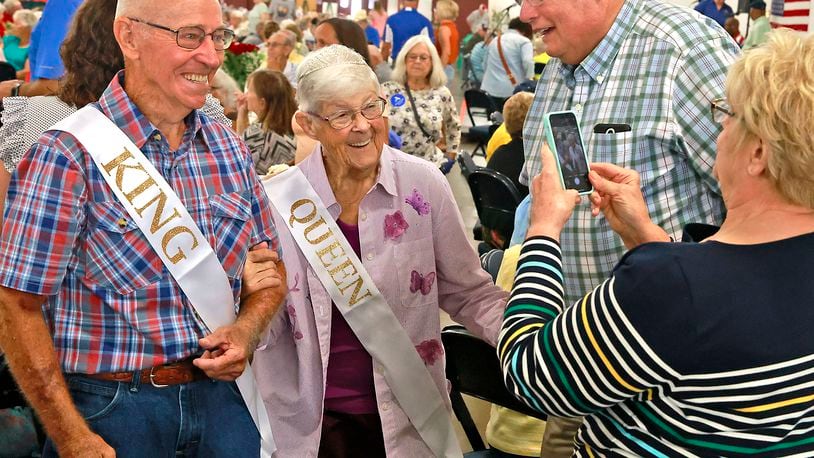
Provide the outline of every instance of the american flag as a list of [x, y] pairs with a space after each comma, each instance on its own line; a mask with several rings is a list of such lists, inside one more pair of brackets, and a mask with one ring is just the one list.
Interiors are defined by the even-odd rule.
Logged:
[[810, 19], [811, 1], [807, 0], [772, 0], [771, 15], [771, 23], [772, 27], [787, 27], [798, 31], [805, 32], [809, 30]]

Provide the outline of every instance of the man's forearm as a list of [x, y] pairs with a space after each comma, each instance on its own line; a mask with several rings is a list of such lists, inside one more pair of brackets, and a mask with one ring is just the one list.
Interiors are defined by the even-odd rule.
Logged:
[[281, 282], [280, 286], [271, 288], [266, 288], [253, 293], [241, 301], [241, 305], [239, 314], [235, 324], [240, 326], [249, 331], [253, 339], [251, 347], [253, 349], [259, 341], [260, 335], [267, 327], [271, 319], [277, 311], [284, 300], [287, 293], [286, 271], [283, 261], [277, 261], [277, 270], [281, 277]]
[[11, 292], [4, 288], [0, 288], [0, 343], [15, 379], [42, 422], [48, 434], [59, 448], [61, 443], [66, 443], [91, 432], [89, 428], [73, 403], [59, 365], [48, 328], [43, 319], [40, 307], [43, 299], [32, 295]]

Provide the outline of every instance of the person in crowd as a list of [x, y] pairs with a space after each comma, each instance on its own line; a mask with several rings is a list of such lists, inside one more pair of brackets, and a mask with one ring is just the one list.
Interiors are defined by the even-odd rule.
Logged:
[[[211, 89], [211, 95], [218, 100], [223, 109], [223, 115], [231, 121], [228, 125], [237, 128], [236, 124], [238, 115], [237, 98], [236, 93], [240, 91], [236, 81], [221, 68], [219, 68], [212, 80]], [[211, 117], [215, 118], [212, 114], [207, 112]], [[206, 113], [206, 104], [203, 109]]]
[[308, 13], [299, 19], [297, 23], [303, 34], [303, 40], [309, 52], [315, 49], [316, 39], [312, 33], [318, 24], [318, 19], [315, 13]]
[[[373, 68], [370, 57], [369, 49], [364, 32], [358, 24], [351, 20], [340, 18], [327, 18], [319, 23], [314, 32], [316, 40], [316, 49], [321, 49], [330, 45], [339, 44], [354, 50]], [[307, 135], [300, 127], [292, 117], [292, 127], [297, 139], [297, 151], [294, 163], [298, 163], [314, 150], [317, 142]]]
[[368, 21], [371, 26], [376, 30], [379, 37], [381, 38], [384, 34], [385, 27], [388, 17], [387, 13], [380, 0], [376, 0], [373, 4], [373, 8], [368, 11]]
[[[525, 0], [521, 7], [520, 18], [541, 34], [548, 54], [552, 57], [538, 83], [533, 104], [528, 113], [523, 134], [526, 163], [520, 182], [525, 184], [542, 169], [540, 150], [546, 142], [543, 126], [545, 113], [572, 109], [576, 113], [589, 161], [612, 163], [639, 171], [646, 199], [654, 217], [671, 236], [678, 238], [682, 227], [689, 222], [721, 223], [724, 213], [720, 192], [712, 173], [715, 139], [721, 127], [706, 121], [710, 101], [723, 95], [726, 71], [739, 53], [739, 48], [723, 29], [687, 9], [658, 0], [603, 0], [565, 3], [553, 14], [545, 0]], [[624, 252], [624, 246], [607, 224], [591, 219], [590, 209], [579, 206], [566, 224], [563, 231], [566, 304], [572, 304], [611, 272], [613, 267]], [[571, 453], [574, 432], [579, 421], [548, 417], [544, 453]], [[617, 128], [608, 130], [600, 124], [616, 124]], [[663, 129], [673, 124], [676, 129]]]
[[3, 38], [3, 52], [7, 62], [13, 66], [17, 73], [17, 79], [24, 79], [29, 75], [28, 62], [30, 38], [32, 31], [38, 20], [37, 16], [33, 11], [26, 9], [19, 9], [13, 15], [13, 21], [11, 26]]
[[289, 82], [296, 90], [296, 71], [297, 65], [289, 60], [289, 56], [294, 50], [296, 43], [296, 37], [293, 32], [283, 29], [270, 35], [267, 41], [267, 59], [266, 68], [283, 73], [289, 81]]
[[508, 143], [497, 148], [488, 161], [486, 167], [497, 171], [510, 178], [520, 192], [522, 198], [529, 193], [528, 187], [518, 181], [521, 174], [525, 160], [522, 131], [526, 116], [533, 100], [533, 94], [526, 92], [520, 92], [508, 98], [504, 107], [503, 115], [505, 128], [511, 139]]
[[259, 46], [266, 49], [266, 44], [269, 38], [277, 32], [281, 30], [279, 25], [276, 21], [268, 20], [263, 22], [263, 32], [260, 37], [263, 37], [263, 43]]
[[[291, 293], [285, 308], [271, 323], [268, 342], [256, 353], [254, 362], [277, 442], [279, 456], [429, 456], [441, 454], [427, 442], [427, 435], [449, 439], [457, 448], [457, 440], [446, 425], [443, 430], [412, 422], [410, 414], [426, 407], [424, 401], [440, 396], [438, 418], [449, 422], [447, 391], [440, 334], [439, 313], [440, 309], [490, 343], [494, 341], [507, 294], [494, 286], [470, 245], [448, 183], [434, 166], [387, 146], [385, 105], [376, 76], [360, 55], [345, 47], [335, 45], [312, 52], [298, 69], [299, 84], [297, 121], [321, 146], [297, 166], [338, 226], [334, 237], [344, 237], [370, 275], [383, 299], [353, 305], [355, 314], [342, 312], [329, 292], [337, 286], [331, 281], [323, 285], [290, 232], [287, 217], [276, 214]], [[411, 367], [418, 364], [407, 380], [390, 372], [392, 368]], [[376, 344], [367, 329], [385, 333], [387, 344]], [[401, 396], [405, 389], [416, 393], [411, 406]], [[428, 375], [427, 391], [415, 392]], [[306, 230], [315, 241], [323, 230]], [[375, 320], [373, 313], [391, 317], [392, 321]]]
[[734, 12], [730, 6], [725, 3], [725, 0], [701, 0], [695, 7], [694, 9], [703, 15], [712, 19], [723, 27], [727, 18], [735, 15]]
[[267, 38], [268, 37], [264, 37], [265, 25], [265, 21], [260, 21], [256, 23], [254, 28], [249, 29], [249, 33], [246, 37], [241, 40], [241, 43], [250, 44], [254, 45], [259, 47], [264, 45]]
[[531, 407], [557, 415], [586, 417], [576, 440], [576, 456], [712, 456], [748, 454], [780, 456], [810, 456], [814, 450], [810, 435], [810, 413], [814, 405], [808, 389], [814, 381], [814, 342], [809, 338], [814, 312], [806, 300], [814, 295], [811, 260], [800, 254], [814, 251], [814, 137], [808, 124], [814, 113], [814, 68], [799, 63], [814, 60], [814, 40], [784, 29], [770, 33], [766, 44], [748, 52], [732, 66], [726, 84], [726, 98], [713, 100], [709, 116], [724, 127], [717, 140], [715, 171], [728, 213], [719, 230], [699, 243], [670, 243], [669, 229], [651, 220], [638, 172], [609, 164], [594, 164], [590, 178], [597, 192], [590, 197], [595, 214], [601, 213], [629, 249], [608, 278], [569, 308], [562, 293], [568, 273], [561, 262], [563, 227], [578, 200], [575, 190], [561, 190], [550, 151], [542, 151], [544, 167], [532, 183], [531, 218], [498, 348], [508, 388]]
[[737, 43], [739, 47], [743, 47], [744, 42], [744, 38], [740, 31], [740, 24], [737, 18], [732, 16], [727, 18], [724, 24], [724, 28], [727, 32], [733, 39]]
[[[36, 411], [50, 437], [43, 456], [105, 456], [138, 454], [146, 450], [156, 454], [201, 453], [235, 456], [258, 456], [261, 438], [232, 381], [242, 372], [261, 332], [285, 294], [282, 263], [276, 273], [278, 286], [254, 285], [254, 293], [241, 299], [237, 322], [208, 331], [193, 314], [193, 306], [116, 196], [84, 147], [72, 133], [54, 130], [47, 132], [18, 165], [10, 188], [0, 249], [0, 345], [22, 390]], [[172, 171], [173, 189], [182, 189], [206, 244], [210, 240], [226, 277], [226, 313], [236, 311], [241, 288], [240, 275], [250, 247], [266, 243], [276, 250], [277, 240], [266, 196], [251, 166], [249, 153], [231, 131], [198, 111], [209, 91], [209, 85], [175, 72], [174, 68], [194, 68], [208, 78], [214, 74], [233, 35], [222, 27], [219, 3], [213, 0], [186, 0], [168, 3], [152, 0], [119, 0], [113, 30], [127, 68], [115, 76], [94, 107], [130, 137], [161, 171]], [[174, 33], [155, 27], [160, 22], [170, 29], [200, 23], [200, 29]], [[178, 246], [169, 241], [164, 250], [196, 250], [196, 244]], [[190, 423], [190, 415], [196, 425], [189, 439], [179, 439]], [[128, 174], [121, 166], [112, 165], [119, 173]], [[92, 35], [77, 38], [83, 41], [94, 40]], [[127, 401], [111, 403], [124, 395]], [[79, 84], [80, 94], [89, 89]]]
[[267, 0], [253, 0], [253, 6], [247, 15], [248, 24], [247, 25], [247, 29], [254, 34], [259, 24], [269, 19], [270, 17]]
[[340, 44], [350, 48], [357, 52], [364, 58], [366, 62], [370, 63], [367, 40], [363, 29], [355, 22], [347, 19], [337, 18], [329, 18], [320, 22], [316, 28], [314, 33], [316, 40], [316, 50], [334, 44]]
[[457, 61], [459, 52], [460, 42], [459, 32], [455, 23], [459, 13], [459, 8], [457, 3], [452, 0], [437, 0], [434, 10], [435, 19], [438, 24], [437, 34], [435, 40], [435, 45], [442, 63], [448, 86], [453, 83], [455, 71], [455, 65]]
[[353, 19], [360, 27], [364, 32], [368, 44], [373, 45], [377, 47], [380, 45], [380, 37], [377, 30], [369, 24], [368, 19], [368, 13], [364, 10], [359, 10], [355, 14]]
[[429, 19], [417, 11], [418, 0], [402, 0], [403, 8], [395, 14], [391, 16], [387, 19], [382, 39], [381, 51], [384, 58], [389, 59], [396, 56], [400, 53], [402, 47], [407, 40], [412, 37], [419, 34], [427, 35], [432, 42], [434, 35], [432, 24]]
[[[251, 152], [256, 171], [260, 175], [265, 175], [271, 165], [293, 163], [296, 149], [296, 143], [291, 125], [291, 120], [297, 108], [293, 88], [282, 73], [267, 69], [258, 69], [247, 77], [247, 92], [240, 97], [238, 104], [237, 131], [242, 137]], [[249, 124], [248, 115], [249, 110], [257, 116], [258, 122]]]
[[513, 94], [514, 87], [518, 84], [533, 77], [534, 73], [534, 52], [531, 40], [533, 36], [532, 27], [518, 18], [514, 18], [509, 22], [507, 31], [493, 38], [486, 49], [483, 68], [484, 72], [480, 88], [491, 97], [500, 111], [506, 99]]
[[74, 13], [83, 0], [50, 0], [45, 5], [37, 27], [32, 32], [28, 49], [29, 67], [29, 82], [17, 79], [0, 83], [0, 98], [12, 96], [54, 95], [60, 87], [58, 81], [64, 73], [64, 68], [59, 53], [59, 49]]
[[772, 30], [770, 22], [766, 14], [766, 5], [764, 1], [760, 0], [752, 0], [749, 4], [749, 17], [753, 22], [749, 31], [748, 35], [743, 43], [743, 49], [749, 49], [758, 46], [766, 41], [768, 33]]
[[479, 89], [483, 79], [485, 71], [485, 62], [489, 44], [494, 37], [491, 37], [487, 30], [484, 40], [480, 41], [473, 46], [469, 60], [470, 66], [469, 79], [472, 87]]
[[237, 39], [240, 40], [248, 36], [249, 32], [245, 9], [237, 8], [232, 8], [228, 14], [228, 25], [235, 33]]
[[[47, 129], [80, 108], [99, 99], [110, 81], [124, 66], [123, 56], [113, 34], [113, 22], [117, 0], [85, 0], [75, 15], [61, 50], [65, 71], [58, 94], [50, 96], [10, 97], [3, 100], [2, 124], [0, 130], [0, 225], [2, 229], [2, 215], [11, 174], [23, 156]], [[219, 103], [209, 96], [202, 110], [209, 116], [226, 125], [231, 125]], [[85, 55], [93, 55], [95, 59], [86, 59]]]
[[13, 24], [13, 16], [16, 11], [23, 9], [22, 3], [18, 0], [5, 0], [3, 3], [3, 7], [2, 24]]
[[486, 38], [488, 29], [488, 22], [481, 22], [470, 25], [470, 33], [465, 36], [461, 41], [460, 53], [465, 55], [471, 53], [476, 44], [482, 42]]
[[392, 70], [388, 63], [384, 60], [379, 48], [378, 48], [370, 44], [368, 46], [368, 52], [371, 66], [374, 70], [380, 83], [383, 83], [392, 79]]
[[295, 44], [293, 52], [289, 56], [289, 60], [298, 65], [309, 51], [306, 46], [303, 39], [303, 32], [293, 20], [286, 20], [281, 26], [285, 29], [293, 33], [295, 37]]
[[444, 86], [446, 79], [439, 56], [430, 39], [424, 35], [417, 35], [407, 40], [396, 58], [391, 81], [382, 84], [384, 96], [389, 105], [387, 114], [391, 127], [403, 140], [402, 151], [427, 160], [448, 171], [457, 154], [460, 145], [461, 129], [459, 114], [456, 104], [448, 88]]

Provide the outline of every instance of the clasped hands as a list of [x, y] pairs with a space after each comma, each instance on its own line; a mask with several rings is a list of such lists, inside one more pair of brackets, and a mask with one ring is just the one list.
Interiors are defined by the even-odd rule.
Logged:
[[[595, 190], [589, 197], [593, 216], [604, 215], [614, 232], [618, 233], [628, 249], [649, 241], [670, 241], [670, 236], [650, 220], [648, 209], [641, 191], [639, 174], [635, 171], [607, 163], [592, 163], [589, 179]], [[573, 212], [574, 208], [582, 200], [577, 191], [572, 189], [563, 189], [558, 174], [553, 153], [545, 144], [541, 150], [542, 172], [533, 178], [530, 188], [532, 199], [527, 237], [544, 235], [558, 240], [561, 231]]]
[[[193, 361], [194, 365], [203, 371], [210, 378], [223, 381], [233, 381], [242, 374], [259, 341], [260, 336], [250, 323], [245, 323], [239, 316], [235, 323], [218, 328], [211, 334], [199, 340], [199, 344], [205, 351], [201, 356]], [[268, 288], [279, 288], [282, 284], [282, 275], [277, 268], [279, 258], [276, 252], [268, 248], [267, 242], [263, 242], [252, 248], [244, 268], [241, 298], [245, 299], [253, 293]]]

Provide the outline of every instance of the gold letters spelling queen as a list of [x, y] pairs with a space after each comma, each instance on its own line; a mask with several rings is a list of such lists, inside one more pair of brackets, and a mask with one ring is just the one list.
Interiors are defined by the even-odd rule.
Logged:
[[[143, 217], [142, 213], [150, 207], [155, 206], [149, 231], [151, 237], [161, 233], [161, 245], [163, 253], [172, 263], [176, 264], [188, 256], [182, 249], [179, 242], [176, 246], [177, 250], [172, 256], [168, 252], [168, 247], [172, 239], [187, 233], [192, 240], [189, 248], [190, 252], [200, 245], [191, 229], [180, 224], [167, 225], [173, 220], [181, 217], [178, 208], [171, 208], [168, 216], [162, 219], [167, 201], [167, 196], [161, 189], [156, 182], [126, 147], [124, 152], [103, 166], [104, 171], [110, 176], [115, 169], [115, 185], [122, 193], [130, 204], [134, 206], [139, 216]], [[144, 180], [132, 190], [127, 191], [122, 188], [125, 171], [132, 171], [129, 173], [140, 173], [144, 175]], [[144, 203], [141, 207], [137, 207], [136, 200]]]
[[[365, 292], [360, 295], [364, 282], [353, 262], [343, 248], [332, 231], [327, 225], [325, 219], [321, 216], [312, 222], [317, 216], [316, 204], [310, 199], [301, 199], [294, 202], [290, 209], [289, 226], [294, 230], [294, 223], [305, 224], [311, 223], [303, 231], [305, 240], [315, 248], [316, 254], [322, 265], [327, 271], [342, 295], [346, 297], [349, 306], [353, 306], [363, 299], [372, 296], [370, 289], [365, 286]], [[351, 291], [350, 297], [346, 296], [346, 291]]]

